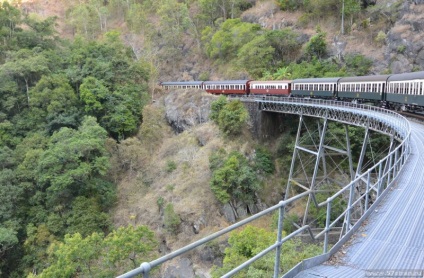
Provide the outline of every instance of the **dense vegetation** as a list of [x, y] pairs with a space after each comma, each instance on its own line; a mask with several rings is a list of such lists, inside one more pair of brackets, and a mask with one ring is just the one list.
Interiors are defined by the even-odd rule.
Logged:
[[[116, 185], [107, 175], [109, 167], [109, 154], [106, 148], [107, 137], [121, 140], [136, 133], [141, 123], [141, 113], [143, 105], [148, 99], [147, 91], [148, 67], [135, 60], [128, 48], [124, 46], [115, 32], [106, 33], [103, 40], [91, 41], [81, 38], [70, 41], [61, 41], [54, 32], [54, 19], [40, 20], [31, 16], [24, 16], [19, 10], [4, 2], [0, 10], [1, 38], [0, 67], [0, 223], [0, 269], [3, 276], [21, 277], [31, 272], [37, 274], [50, 264], [47, 277], [60, 277], [53, 273], [63, 269], [61, 264], [67, 263], [67, 273], [60, 275], [68, 277], [87, 270], [73, 265], [81, 263], [77, 255], [67, 255], [65, 262], [61, 256], [65, 256], [67, 244], [88, 244], [93, 240], [102, 240], [102, 234], [107, 234], [104, 240], [108, 242], [108, 250], [116, 249], [115, 253], [124, 252], [119, 241], [136, 231], [130, 227], [115, 231], [107, 213], [116, 200]], [[98, 260], [99, 250], [87, 254], [87, 260]], [[153, 240], [142, 252], [149, 253], [154, 247]], [[112, 265], [125, 258], [111, 258], [106, 260]], [[145, 227], [143, 232], [152, 240], [153, 236]], [[116, 266], [110, 270], [109, 275], [116, 275]], [[65, 246], [59, 242], [65, 237]], [[133, 247], [140, 244], [136, 239]]]

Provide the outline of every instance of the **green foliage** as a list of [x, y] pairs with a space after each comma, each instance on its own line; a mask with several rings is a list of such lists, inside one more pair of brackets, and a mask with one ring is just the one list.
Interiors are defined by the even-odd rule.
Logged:
[[331, 61], [327, 60], [319, 60], [315, 58], [310, 62], [303, 61], [299, 64], [293, 63], [289, 65], [288, 70], [290, 73], [292, 79], [302, 78], [323, 77], [339, 77], [347, 75], [345, 74], [344, 69], [340, 69], [339, 65], [336, 64]]
[[246, 123], [249, 117], [247, 110], [244, 105], [240, 100], [234, 100], [236, 101], [231, 101], [224, 106], [219, 113], [218, 122], [219, 129], [227, 136], [234, 136], [240, 134], [243, 127]]
[[226, 1], [214, 0], [199, 0], [198, 2], [201, 10], [198, 16], [205, 24], [210, 25], [214, 25], [218, 18], [225, 20], [229, 18], [236, 18], [240, 15], [242, 11], [247, 9], [252, 6], [252, 2], [247, 0], [230, 0]]
[[228, 19], [220, 25], [217, 31], [209, 27], [204, 28], [202, 32], [202, 40], [205, 46], [206, 54], [211, 58], [218, 62], [224, 62], [234, 65], [236, 70], [242, 70], [249, 73], [254, 78], [260, 77], [265, 70], [280, 66], [285, 63], [287, 64], [297, 58], [301, 46], [297, 39], [298, 34], [287, 28], [280, 30], [262, 30], [259, 25], [243, 22], [239, 19]]
[[368, 74], [369, 74], [372, 64], [372, 60], [360, 54], [355, 55], [353, 54], [349, 54], [351, 55], [346, 55], [345, 59], [346, 67], [352, 74], [352, 75], [359, 76], [364, 76]]
[[235, 58], [238, 52], [238, 50], [246, 44], [252, 41], [257, 33], [260, 29], [260, 26], [257, 24], [246, 23], [237, 18], [238, 19], [228, 19], [221, 25], [219, 30], [212, 35], [211, 40], [204, 40], [206, 50], [207, 54], [210, 58], [214, 58], [219, 60], [224, 61]]
[[280, 66], [280, 63], [288, 64], [296, 59], [301, 49], [301, 44], [298, 40], [299, 34], [294, 32], [291, 28], [285, 28], [280, 30], [271, 30], [267, 31], [264, 35], [269, 43], [275, 50], [272, 61], [271, 62], [273, 67]]
[[258, 147], [256, 150], [255, 163], [255, 167], [257, 171], [262, 172], [268, 174], [273, 174], [275, 170], [275, 166], [273, 160], [272, 155], [270, 151], [263, 147]]
[[166, 205], [164, 212], [164, 224], [167, 231], [173, 234], [176, 234], [178, 231], [180, 223], [181, 225], [181, 220], [179, 216], [174, 210], [174, 208], [172, 204], [170, 203]]
[[48, 148], [42, 155], [39, 160], [38, 171], [39, 172], [38, 183], [42, 186], [47, 189], [48, 197], [49, 201], [56, 204], [67, 203], [71, 201], [69, 194], [73, 196], [77, 195], [89, 185], [90, 179], [105, 175], [109, 165], [108, 159], [104, 145], [106, 138], [106, 131], [97, 124], [95, 118], [91, 117], [86, 117], [83, 121], [81, 127], [77, 130], [67, 128], [63, 128], [52, 135]]
[[[320, 228], [325, 227], [326, 219], [327, 208], [326, 206], [319, 208], [312, 203], [310, 206], [310, 217], [315, 221], [315, 225]], [[330, 216], [330, 220], [333, 221], [346, 209], [346, 201], [341, 197], [339, 197], [334, 200], [332, 204], [332, 208]], [[326, 201], [328, 197], [329, 197], [336, 192], [337, 188], [338, 187], [334, 187], [333, 192], [323, 193], [319, 193], [315, 194], [316, 201], [319, 203]]]
[[406, 46], [405, 45], [401, 45], [397, 47], [397, 52], [403, 54], [405, 52], [406, 48]]
[[281, 10], [286, 10], [293, 11], [297, 10], [302, 6], [302, 2], [301, 1], [291, 0], [277, 0], [277, 2]]
[[222, 203], [226, 203], [232, 200], [242, 201], [248, 203], [254, 200], [256, 191], [260, 190], [260, 186], [253, 168], [248, 163], [247, 159], [239, 152], [232, 152], [222, 164], [222, 166], [218, 168], [213, 172], [211, 182], [211, 188], [217, 199]]
[[145, 226], [140, 226], [136, 228], [132, 226], [118, 228], [105, 237], [100, 233], [94, 233], [84, 238], [78, 233], [71, 235], [66, 235], [63, 243], [52, 243], [49, 249], [50, 265], [38, 276], [43, 277], [60, 277], [83, 276], [109, 277], [118, 275], [116, 266], [119, 265], [128, 268], [133, 268], [140, 264], [141, 256], [149, 257], [157, 244], [153, 232]]
[[82, 39], [76, 39], [71, 48], [71, 53], [69, 57], [70, 66], [66, 69], [67, 75], [76, 91], [80, 93], [81, 100], [84, 104], [85, 112], [96, 117], [101, 126], [105, 128], [112, 136], [119, 139], [123, 139], [127, 136], [135, 134], [141, 122], [141, 112], [147, 95], [145, 82], [148, 80], [148, 71], [145, 65], [139, 62], [134, 62], [128, 50], [119, 40], [119, 34], [113, 32], [105, 33], [105, 38], [104, 42], [89, 42]]
[[29, 94], [30, 98], [31, 113], [34, 117], [39, 117], [44, 122], [46, 118], [50, 121], [46, 123], [49, 126], [48, 131], [51, 133], [58, 130], [62, 127], [68, 127], [75, 128], [79, 125], [81, 116], [76, 107], [78, 106], [78, 98], [65, 75], [50, 75], [48, 76], [43, 76], [31, 90]]
[[70, 234], [79, 233], [83, 236], [87, 236], [95, 232], [104, 232], [108, 231], [111, 225], [109, 217], [106, 213], [102, 212], [102, 210], [96, 199], [92, 198], [88, 198], [83, 196], [79, 196], [73, 201], [72, 206], [72, 210], [69, 212], [69, 216], [67, 216], [66, 223], [68, 227], [66, 232]]
[[135, 59], [133, 50], [122, 43], [117, 32], [106, 32], [106, 21], [109, 11], [105, 9], [108, 2], [93, 0], [71, 9], [67, 15], [74, 23], [74, 31], [91, 39], [100, 32], [104, 33], [102, 40], [96, 42], [78, 38], [73, 41], [59, 41], [55, 35], [55, 18], [40, 19], [32, 14], [23, 14], [7, 2], [0, 3], [0, 202], [0, 221], [3, 227], [13, 232], [19, 241], [1, 254], [0, 272], [7, 277], [23, 277], [26, 269], [39, 272], [46, 267], [46, 248], [53, 240], [60, 240], [64, 234], [80, 232], [84, 236], [96, 231], [109, 232], [110, 220], [106, 212], [113, 206], [116, 199], [115, 187], [107, 178], [109, 159], [104, 145], [108, 134], [121, 139], [135, 134], [142, 120], [141, 111], [147, 100], [147, 82], [151, 68]]
[[214, 121], [217, 125], [219, 121], [219, 117], [220, 113], [225, 106], [228, 102], [227, 98], [223, 95], [221, 95], [218, 99], [212, 102], [211, 107], [210, 119]]
[[[228, 241], [230, 246], [225, 249], [225, 256], [223, 262], [222, 268], [215, 268], [212, 273], [212, 277], [219, 277], [246, 261], [271, 245], [275, 243], [276, 237], [276, 233], [248, 225], [241, 231], [232, 233]], [[283, 271], [279, 274], [285, 273], [302, 260], [320, 254], [323, 250], [316, 245], [310, 245], [304, 244], [298, 239], [293, 239], [283, 243], [281, 252], [280, 265]], [[273, 252], [265, 256], [237, 274], [233, 277], [272, 277], [275, 257]]]
[[166, 166], [166, 171], [167, 173], [171, 173], [175, 170], [177, 169], [177, 165], [175, 161], [169, 160], [168, 159]]
[[320, 59], [322, 58], [326, 55], [327, 51], [327, 44], [325, 40], [326, 33], [322, 32], [318, 32], [317, 34], [311, 37], [309, 41], [306, 45], [305, 52], [306, 58], [307, 56], [310, 61], [314, 58]]
[[268, 67], [273, 57], [275, 50], [270, 44], [264, 36], [258, 36], [253, 39], [242, 46], [239, 50], [237, 54], [237, 61], [236, 63], [238, 67], [248, 72], [251, 76], [255, 77], [259, 77], [264, 70]]
[[288, 235], [296, 230], [296, 227], [292, 224], [294, 223], [298, 224], [299, 220], [299, 219], [298, 215], [289, 213], [289, 214], [286, 215], [283, 221], [283, 229]]
[[[297, 229], [292, 223], [299, 224], [299, 216], [296, 214], [288, 212], [290, 213], [284, 213], [283, 226], [283, 231], [287, 234], [289, 234], [293, 232]], [[279, 214], [277, 210], [272, 216], [272, 223], [271, 227], [274, 229], [277, 229], [278, 225]]]
[[2, 257], [7, 250], [11, 248], [18, 243], [18, 239], [16, 235], [16, 231], [4, 227], [0, 227], [0, 257]]
[[376, 42], [380, 45], [384, 45], [387, 35], [382, 31], [381, 32], [380, 30], [375, 38], [375, 42]]
[[165, 201], [163, 197], [158, 197], [156, 202], [158, 206], [159, 210], [162, 210], [165, 203]]
[[219, 149], [211, 153], [211, 154], [209, 158], [209, 164], [211, 171], [214, 171], [223, 166], [225, 160], [227, 155], [227, 153], [223, 148], [219, 148]]

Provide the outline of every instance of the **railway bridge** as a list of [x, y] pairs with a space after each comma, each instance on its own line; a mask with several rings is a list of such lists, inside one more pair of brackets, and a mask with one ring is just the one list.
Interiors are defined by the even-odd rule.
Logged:
[[[424, 153], [421, 149], [424, 145], [424, 128], [391, 111], [370, 106], [323, 100], [287, 98], [249, 98], [241, 98], [253, 113], [287, 113], [300, 115], [299, 123], [285, 199], [265, 210], [198, 241], [150, 262], [145, 262], [135, 269], [118, 277], [132, 277], [138, 274], [148, 277], [151, 269], [221, 236], [237, 228], [275, 211], [279, 211], [278, 226], [275, 243], [222, 277], [230, 277], [264, 256], [271, 254], [275, 257], [273, 277], [281, 277], [280, 266], [281, 246], [288, 240], [301, 234], [306, 234], [315, 240], [323, 240], [323, 254], [303, 261], [282, 277], [363, 277], [380, 275], [383, 271], [417, 271], [424, 268], [424, 193]], [[383, 133], [390, 137], [390, 147], [386, 155], [364, 170], [363, 165], [371, 131]], [[348, 177], [346, 184], [342, 184], [324, 201], [318, 202], [316, 196], [317, 192], [328, 192], [324, 185], [332, 182], [332, 170], [328, 167], [334, 155], [344, 157], [347, 165], [345, 173]], [[301, 226], [287, 236], [282, 236], [282, 225], [286, 209], [301, 199], [306, 200], [306, 210]], [[364, 127], [364, 138], [358, 161], [352, 160], [349, 132], [349, 125]], [[307, 221], [308, 209], [311, 205], [326, 209], [326, 226], [319, 231], [313, 230]], [[329, 122], [337, 122], [344, 125], [345, 139], [342, 144], [332, 145], [328, 128]], [[317, 140], [302, 141], [302, 134], [305, 129], [305, 117], [319, 118], [317, 126]], [[341, 199], [345, 200], [343, 209], [336, 214], [334, 208]], [[330, 234], [338, 233], [338, 239], [330, 245]], [[305, 156], [311, 165], [304, 168]], [[307, 175], [302, 179], [296, 169]], [[399, 275], [395, 277], [410, 277], [405, 275]]]

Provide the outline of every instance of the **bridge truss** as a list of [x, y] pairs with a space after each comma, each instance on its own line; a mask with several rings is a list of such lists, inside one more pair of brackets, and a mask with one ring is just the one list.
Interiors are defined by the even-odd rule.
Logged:
[[[195, 248], [274, 211], [279, 211], [277, 236], [275, 243], [222, 277], [230, 277], [271, 252], [275, 252], [274, 273], [274, 278], [280, 277], [280, 266], [281, 246], [288, 240], [303, 233], [307, 232], [313, 240], [324, 239], [323, 248], [323, 255], [304, 261], [287, 273], [284, 277], [292, 277], [304, 269], [324, 262], [341, 247], [386, 194], [400, 172], [410, 153], [409, 141], [410, 135], [410, 124], [405, 118], [394, 112], [375, 107], [325, 100], [265, 97], [256, 98], [249, 97], [240, 99], [251, 109], [266, 112], [296, 114], [300, 116], [298, 129], [285, 199], [269, 208], [211, 235], [153, 261], [144, 263], [139, 267], [118, 277], [133, 277], [138, 274], [148, 277], [152, 268], [183, 254]], [[334, 192], [325, 201], [318, 203], [316, 199], [317, 192], [323, 191], [322, 186], [331, 180], [331, 170], [327, 168], [332, 155], [345, 156], [348, 161], [348, 178], [347, 185], [340, 185], [340, 189]], [[371, 130], [391, 136], [390, 147], [386, 156], [363, 172], [362, 168]], [[286, 208], [303, 198], [307, 198], [307, 204], [302, 224], [292, 233], [284, 237], [282, 231], [284, 216]], [[355, 171], [351, 154], [348, 124], [365, 128], [363, 143]], [[311, 205], [326, 209], [326, 221], [325, 226], [319, 233], [314, 233], [307, 221], [308, 210]], [[305, 122], [305, 117], [313, 117], [321, 119], [318, 123], [317, 128], [319, 140], [307, 145], [302, 144], [301, 135]], [[344, 125], [345, 135], [345, 142], [343, 147], [329, 145], [326, 140], [330, 121], [337, 122]], [[302, 158], [305, 153], [313, 157], [311, 169], [312, 173], [306, 182], [298, 177], [295, 171], [297, 164], [303, 165]], [[338, 228], [339, 234], [339, 240], [329, 249], [329, 234], [336, 229], [340, 222], [343, 226]], [[347, 199], [342, 212], [334, 214], [334, 205], [342, 198]], [[293, 187], [299, 187], [303, 192], [290, 196]]]

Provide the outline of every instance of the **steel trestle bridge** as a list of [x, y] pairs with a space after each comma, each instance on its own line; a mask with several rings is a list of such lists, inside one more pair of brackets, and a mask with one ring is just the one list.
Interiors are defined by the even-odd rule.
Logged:
[[[387, 195], [392, 198], [393, 185], [404, 176], [405, 170], [400, 174], [412, 150], [415, 155], [416, 145], [411, 146], [411, 125], [408, 120], [395, 112], [375, 107], [327, 100], [263, 97], [259, 98], [249, 97], [240, 99], [252, 110], [259, 110], [266, 113], [286, 113], [299, 115], [300, 119], [285, 198], [277, 204], [254, 215], [211, 235], [155, 260], [143, 263], [137, 268], [118, 277], [133, 277], [138, 274], [148, 277], [151, 269], [261, 217], [276, 211], [279, 212], [276, 242], [222, 277], [230, 277], [244, 269], [257, 260], [270, 253], [275, 255], [273, 278], [282, 277], [280, 263], [281, 247], [286, 241], [301, 234], [307, 234], [314, 240], [323, 239], [323, 254], [303, 261], [288, 272], [283, 277], [363, 277], [366, 269], [388, 269], [391, 265], [378, 264], [378, 259], [374, 259], [374, 264], [349, 266], [349, 260], [344, 261], [344, 266], [321, 265], [339, 250], [361, 226], [371, 213], [380, 210], [381, 200]], [[334, 172], [329, 166], [334, 161], [333, 156], [342, 156], [348, 165], [346, 172], [348, 178], [346, 184], [342, 185], [324, 201], [318, 202], [316, 196], [318, 192], [325, 191], [325, 186], [330, 183]], [[363, 166], [365, 155], [369, 147], [371, 130], [388, 135], [390, 139], [390, 146], [387, 154], [373, 165]], [[284, 237], [282, 231], [284, 216], [286, 209], [303, 198], [307, 199], [305, 214], [301, 225], [292, 233]], [[361, 150], [358, 161], [353, 162], [348, 127], [350, 125], [363, 127], [365, 131]], [[308, 211], [311, 206], [325, 208], [326, 214], [325, 227], [318, 232], [312, 229], [307, 220]], [[344, 125], [345, 139], [343, 144], [332, 145], [328, 128], [329, 122], [336, 122]], [[302, 141], [302, 134], [305, 129], [305, 117], [319, 118], [316, 140]], [[359, 247], [359, 251], [348, 253], [347, 257], [360, 262], [361, 257], [356, 254], [367, 253], [367, 248], [384, 248], [374, 250], [384, 257], [385, 251], [394, 251], [383, 246], [381, 240], [374, 245]], [[421, 242], [417, 255], [424, 262], [424, 228], [412, 234], [408, 232], [409, 244], [414, 235], [421, 235]], [[342, 198], [345, 200], [343, 210], [334, 215], [336, 203]], [[338, 232], [339, 240], [333, 245], [329, 245], [330, 235]], [[424, 220], [415, 217], [413, 228], [421, 227]], [[373, 236], [378, 238], [384, 224], [380, 224], [373, 232]], [[305, 179], [299, 178], [298, 168], [302, 169], [302, 173], [307, 175]], [[404, 254], [411, 251], [406, 247], [399, 247]], [[424, 193], [420, 197], [414, 195], [423, 205]], [[309, 166], [305, 166], [304, 158], [308, 156]], [[424, 205], [422, 208], [418, 217], [424, 216]], [[424, 178], [424, 173], [420, 184], [422, 193]], [[404, 225], [398, 220], [395, 228]], [[410, 269], [418, 265], [409, 264]], [[403, 202], [412, 203], [406, 198]], [[391, 234], [395, 234], [397, 230], [392, 230]], [[396, 267], [405, 266], [397, 263]], [[392, 207], [389, 211], [396, 210]]]

